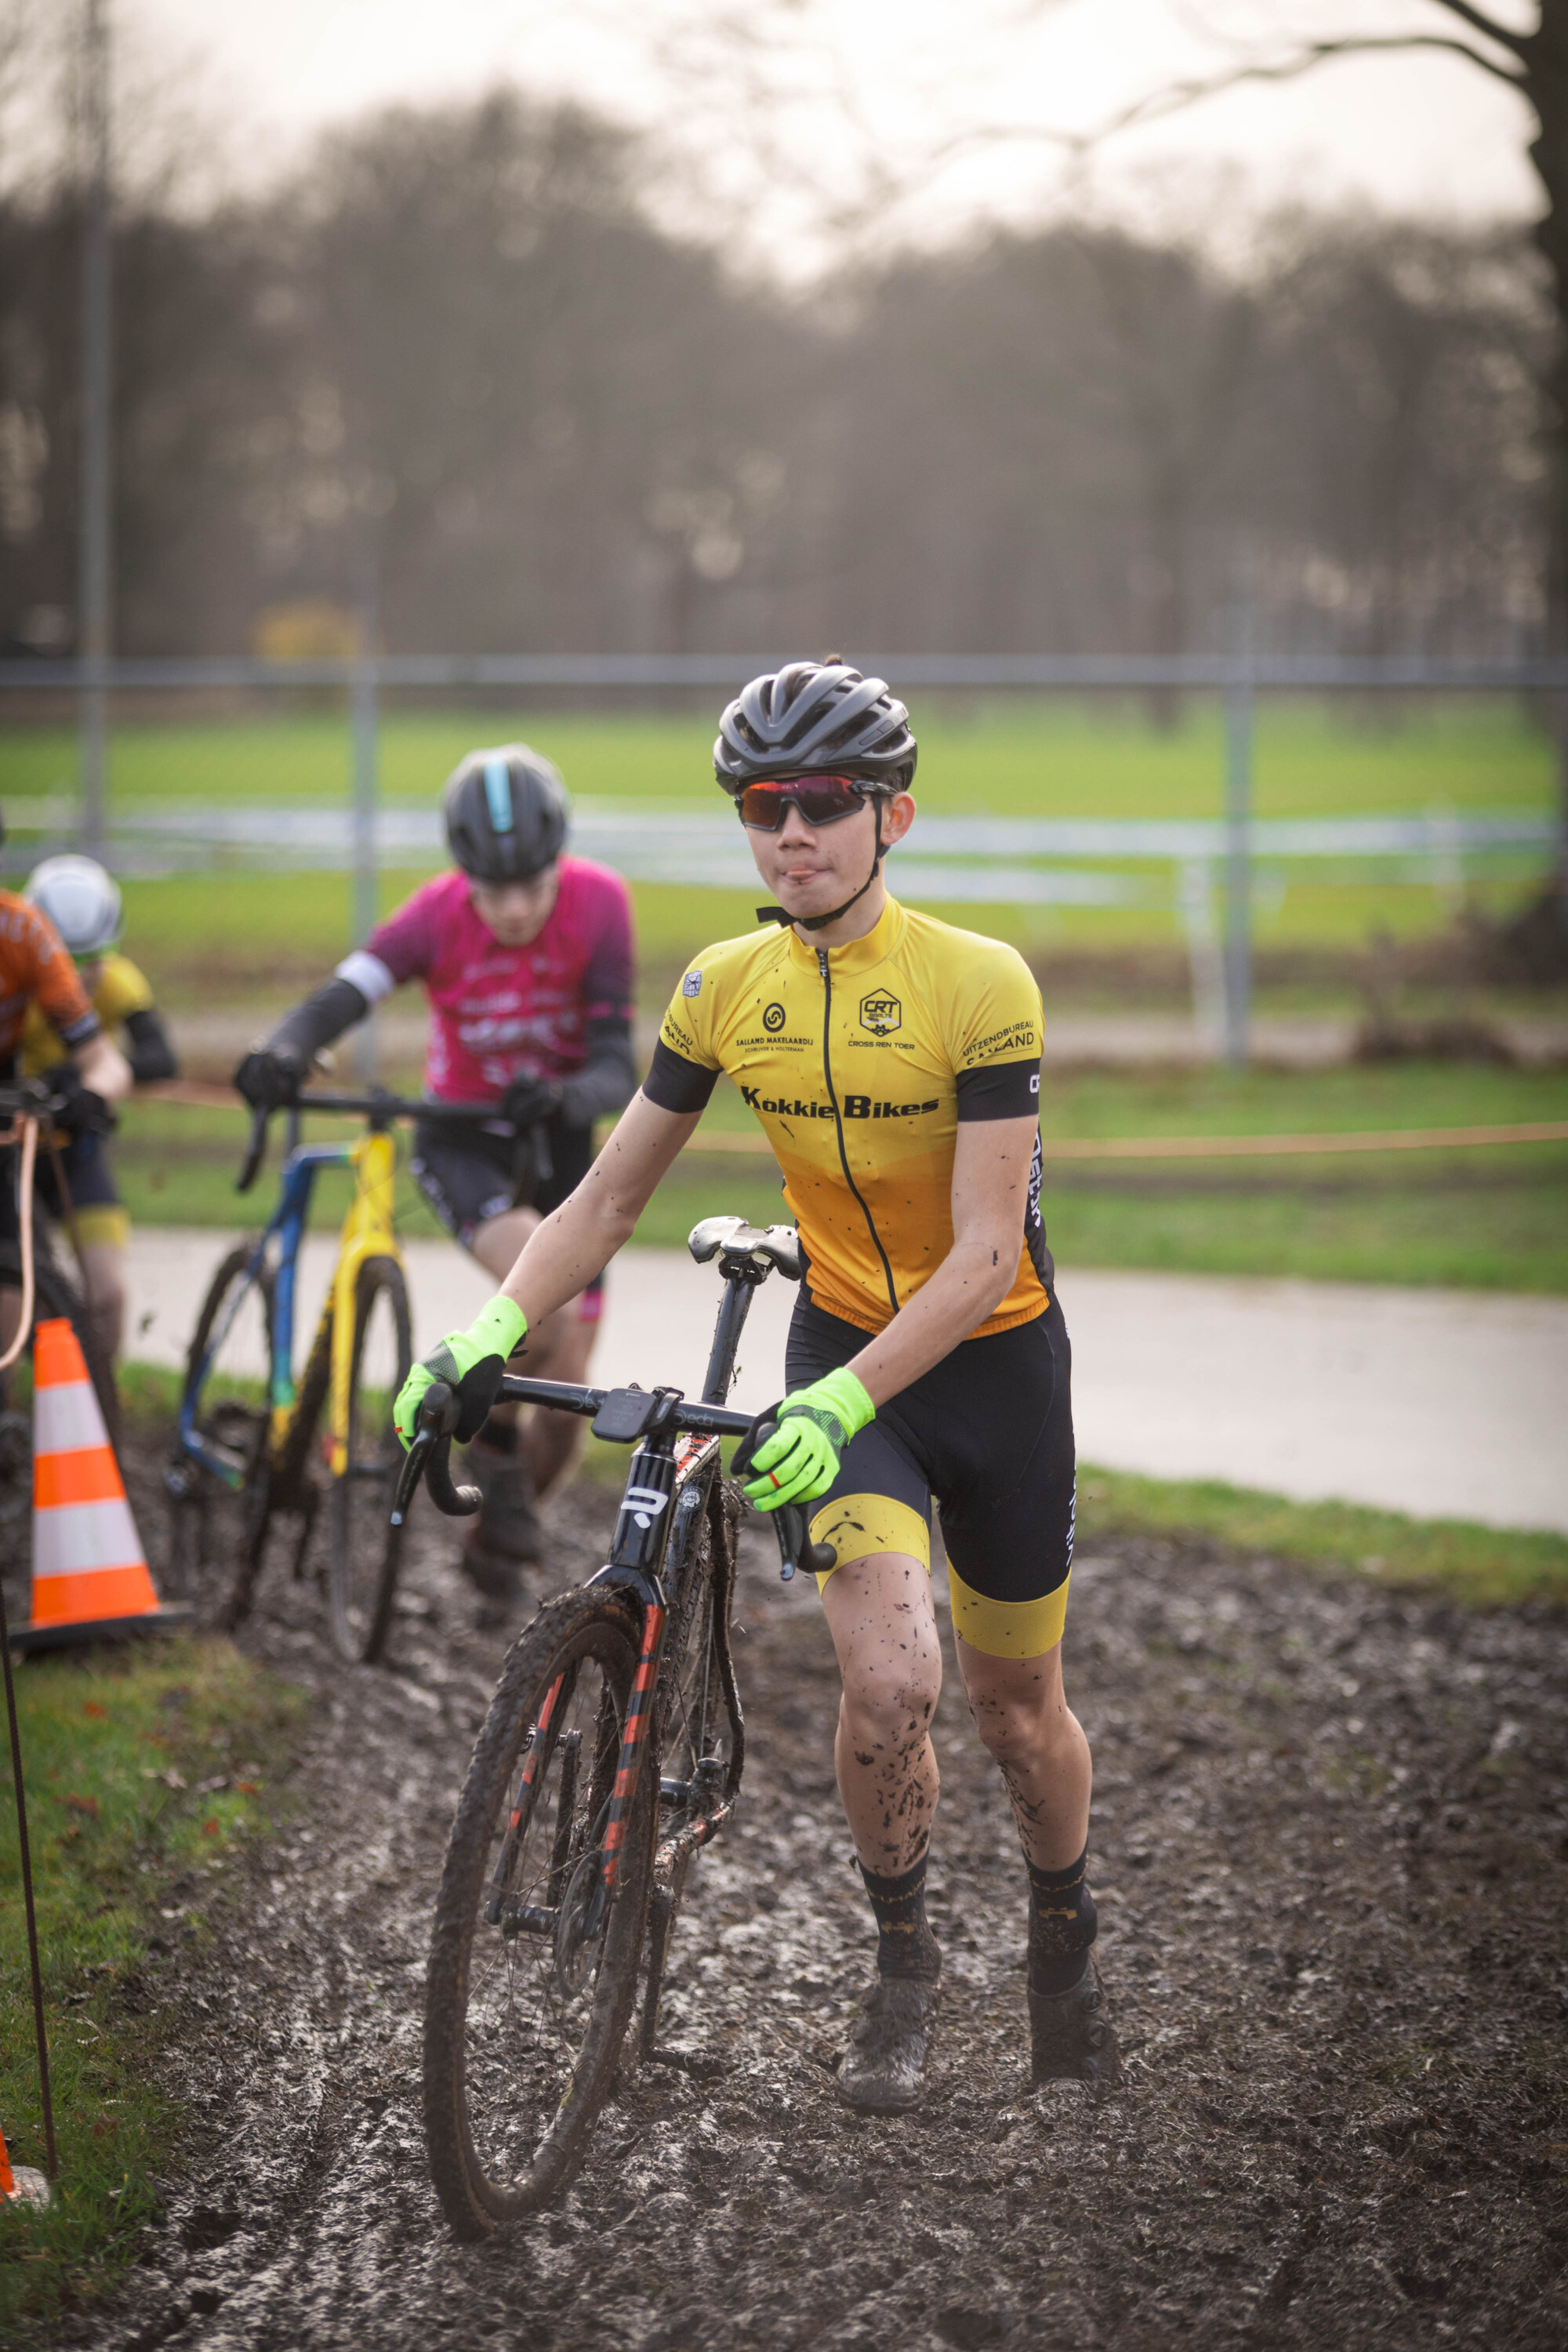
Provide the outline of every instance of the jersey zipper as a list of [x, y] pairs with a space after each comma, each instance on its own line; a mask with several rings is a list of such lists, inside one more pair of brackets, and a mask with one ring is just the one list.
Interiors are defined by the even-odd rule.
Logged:
[[848, 1161], [843, 1122], [831, 1069], [830, 1041], [832, 991], [828, 951], [820, 948], [816, 951], [825, 991], [823, 1052], [825, 1079], [835, 1124], [840, 1160], [847, 1184], [862, 1211], [869, 1234], [882, 1267], [891, 1310], [896, 1315], [899, 1311], [899, 1300], [891, 1268], [868, 1207], [855, 1181]]

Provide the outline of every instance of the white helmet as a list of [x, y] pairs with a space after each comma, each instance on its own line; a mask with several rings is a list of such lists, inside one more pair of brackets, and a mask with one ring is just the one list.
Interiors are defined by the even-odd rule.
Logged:
[[26, 881], [24, 895], [50, 919], [73, 958], [83, 960], [103, 955], [117, 943], [122, 928], [121, 898], [119, 887], [100, 864], [86, 856], [68, 853], [40, 862]]

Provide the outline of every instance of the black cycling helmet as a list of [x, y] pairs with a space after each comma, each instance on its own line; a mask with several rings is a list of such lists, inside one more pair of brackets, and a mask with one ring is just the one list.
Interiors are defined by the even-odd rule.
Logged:
[[713, 751], [717, 781], [737, 800], [748, 784], [812, 773], [843, 774], [861, 781], [872, 797], [876, 821], [872, 863], [867, 878], [843, 904], [816, 917], [795, 917], [776, 904], [757, 908], [757, 920], [813, 932], [833, 926], [877, 881], [885, 852], [881, 811], [885, 800], [910, 786], [919, 755], [905, 707], [879, 678], [867, 678], [832, 654], [820, 662], [800, 661], [756, 678], [724, 710]]
[[835, 656], [819, 662], [801, 661], [753, 679], [723, 712], [714, 749], [715, 778], [733, 796], [754, 782], [812, 772], [848, 774], [893, 793], [909, 788], [916, 770], [917, 750], [905, 707], [879, 678], [867, 678]]
[[473, 879], [490, 884], [528, 881], [560, 856], [566, 836], [569, 803], [563, 780], [551, 761], [523, 744], [468, 752], [444, 786], [443, 806], [449, 848], [455, 863]]

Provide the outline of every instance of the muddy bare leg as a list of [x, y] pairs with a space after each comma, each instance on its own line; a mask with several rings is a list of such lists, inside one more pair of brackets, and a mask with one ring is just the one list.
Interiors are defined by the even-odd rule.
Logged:
[[958, 1636], [956, 1643], [962, 1677], [979, 1737], [1002, 1770], [1026, 1859], [1045, 1871], [1062, 1870], [1076, 1862], [1087, 1842], [1092, 1767], [1087, 1738], [1064, 1697], [1060, 1646], [1022, 1662], [990, 1656]]
[[941, 1654], [927, 1573], [922, 1564], [905, 1555], [886, 1552], [853, 1561], [834, 1573], [824, 1591], [824, 1605], [844, 1680], [835, 1751], [838, 1789], [858, 1856], [866, 1870], [893, 1876], [909, 1870], [926, 1850], [938, 1800], [940, 1776], [929, 1733], [942, 1680]]
[[925, 1857], [938, 1798], [939, 1774], [929, 1730], [941, 1688], [941, 1656], [925, 1566], [908, 1556], [888, 1552], [849, 1563], [830, 1577], [823, 1598], [844, 1681], [835, 1752], [838, 1784], [879, 1932], [877, 1972], [838, 2067], [839, 2091], [849, 2105], [867, 2113], [897, 2113], [916, 2104], [940, 1992], [942, 1956], [924, 1916]]

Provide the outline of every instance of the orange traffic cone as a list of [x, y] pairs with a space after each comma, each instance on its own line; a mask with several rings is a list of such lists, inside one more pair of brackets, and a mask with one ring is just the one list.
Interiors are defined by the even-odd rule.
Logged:
[[0, 2130], [0, 2200], [14, 2203], [47, 2206], [52, 2200], [47, 2177], [32, 2168], [22, 2166], [12, 2168], [3, 2134]]
[[35, 1429], [32, 1620], [11, 1635], [17, 1649], [39, 1648], [189, 1622], [190, 1610], [160, 1606], [75, 1330], [67, 1318], [40, 1321], [34, 1337]]

